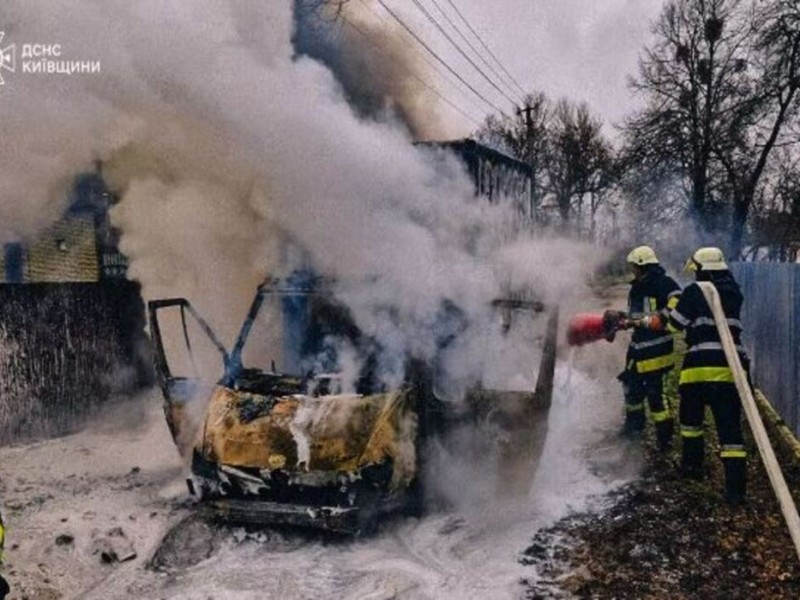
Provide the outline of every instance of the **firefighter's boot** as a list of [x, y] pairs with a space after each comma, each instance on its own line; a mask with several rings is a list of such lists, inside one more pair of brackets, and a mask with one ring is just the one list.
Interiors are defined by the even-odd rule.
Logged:
[[723, 458], [723, 462], [725, 474], [725, 499], [728, 505], [733, 506], [739, 506], [744, 504], [746, 495], [746, 460], [743, 458]]
[[674, 423], [671, 417], [669, 418], [655, 423], [655, 428], [657, 445], [660, 452], [665, 453], [671, 449], [674, 430]]
[[704, 476], [703, 466], [704, 450], [704, 441], [702, 437], [698, 437], [688, 438], [684, 437], [682, 441], [682, 458], [680, 470], [681, 476], [688, 479], [701, 480]]
[[626, 412], [625, 421], [619, 435], [624, 438], [633, 439], [639, 438], [641, 437], [645, 427], [645, 414], [643, 410], [636, 411], [630, 411]]

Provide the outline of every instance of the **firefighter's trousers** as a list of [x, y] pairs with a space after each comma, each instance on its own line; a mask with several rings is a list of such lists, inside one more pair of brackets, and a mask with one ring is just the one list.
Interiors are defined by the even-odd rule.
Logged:
[[628, 371], [621, 377], [625, 402], [625, 432], [643, 431], [645, 424], [645, 399], [648, 404], [651, 418], [655, 427], [657, 443], [660, 449], [665, 450], [670, 446], [673, 435], [673, 421], [668, 400], [664, 394], [664, 381], [669, 371], [657, 373], [650, 373], [642, 374]]
[[723, 463], [725, 474], [726, 497], [729, 502], [739, 502], [743, 500], [746, 492], [746, 451], [743, 439], [741, 423], [741, 403], [734, 383], [705, 382], [680, 385], [680, 426], [682, 442], [682, 468], [689, 474], [701, 472], [704, 458], [704, 431], [703, 424], [706, 404], [711, 408], [719, 438], [720, 448], [720, 457]]

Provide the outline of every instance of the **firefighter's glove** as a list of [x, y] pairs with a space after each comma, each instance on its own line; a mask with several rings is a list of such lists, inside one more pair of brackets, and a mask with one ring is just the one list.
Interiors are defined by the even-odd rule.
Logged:
[[603, 326], [606, 333], [606, 339], [610, 342], [614, 341], [616, 332], [621, 329], [623, 329], [622, 325], [626, 319], [625, 318], [625, 313], [620, 311], [606, 310], [603, 314]]
[[627, 330], [633, 328], [635, 325], [636, 320], [635, 320], [624, 318], [625, 319], [621, 319], [619, 326], [620, 331], [621, 330]]
[[629, 320], [630, 326], [632, 327], [656, 331], [663, 329], [664, 325], [662, 317], [657, 314], [653, 314], [637, 319]]
[[624, 385], [628, 385], [634, 380], [635, 376], [633, 370], [627, 368], [619, 374], [616, 378]]

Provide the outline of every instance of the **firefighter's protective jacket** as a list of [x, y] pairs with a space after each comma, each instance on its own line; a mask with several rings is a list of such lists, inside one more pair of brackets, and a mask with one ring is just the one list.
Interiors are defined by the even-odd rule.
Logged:
[[2, 519], [2, 514], [0, 511], [0, 566], [3, 562], [4, 539], [5, 535], [3, 517]]
[[[2, 600], [6, 598], [10, 591], [10, 587], [4, 577], [0, 573], [0, 600]], [[3, 562], [4, 531], [4, 525], [1, 512], [0, 515], [0, 567]]]
[[[720, 382], [734, 382], [733, 375], [726, 358], [711, 310], [698, 284], [690, 284], [684, 291], [676, 307], [670, 313], [667, 328], [672, 331], [686, 330], [687, 353], [684, 359], [680, 377], [680, 385], [697, 383]], [[727, 271], [708, 272], [699, 276], [699, 280], [711, 281], [719, 293], [723, 310], [742, 363], [746, 369], [749, 365], [749, 361], [745, 350], [741, 344], [742, 326], [740, 315], [743, 298], [739, 287], [731, 273]]]
[[[660, 265], [649, 265], [641, 278], [633, 282], [628, 296], [628, 318], [635, 319], [658, 314], [665, 323], [671, 309], [675, 307], [681, 294], [681, 288], [665, 271]], [[626, 360], [626, 370], [642, 374], [653, 374], [665, 372], [674, 365], [674, 347], [672, 334], [664, 329], [659, 331], [638, 327], [634, 329]]]

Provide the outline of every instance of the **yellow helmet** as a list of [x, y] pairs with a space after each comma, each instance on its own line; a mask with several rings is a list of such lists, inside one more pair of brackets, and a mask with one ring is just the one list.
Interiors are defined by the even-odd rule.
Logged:
[[686, 262], [684, 266], [684, 270], [691, 271], [719, 271], [728, 269], [722, 250], [716, 247], [704, 247], [695, 251], [692, 255]]
[[640, 266], [651, 264], [659, 264], [659, 261], [653, 249], [648, 246], [645, 245], [634, 248], [628, 255], [626, 261], [627, 263]]

